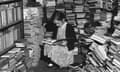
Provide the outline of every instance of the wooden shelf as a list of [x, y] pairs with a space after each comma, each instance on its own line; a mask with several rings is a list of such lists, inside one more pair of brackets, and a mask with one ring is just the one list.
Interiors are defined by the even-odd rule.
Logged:
[[1, 0], [0, 5], [12, 3], [16, 2], [20, 2], [22, 0], [12, 0], [8, 1], [2, 1]]
[[22, 23], [22, 21], [18, 21], [16, 22], [15, 22], [11, 24], [4, 27], [0, 28], [0, 32], [4, 31], [4, 30], [8, 29], [8, 28], [18, 24]]
[[9, 51], [15, 47], [14, 43], [13, 45], [9, 46], [11, 47], [6, 48], [2, 51], [0, 51], [0, 56], [1, 56], [5, 54]]

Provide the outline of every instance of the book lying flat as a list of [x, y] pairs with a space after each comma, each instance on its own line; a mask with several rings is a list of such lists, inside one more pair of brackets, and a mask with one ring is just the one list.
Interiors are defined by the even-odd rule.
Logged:
[[106, 43], [106, 39], [104, 39], [104, 38], [97, 35], [93, 34], [90, 38], [98, 42], [103, 44]]
[[117, 45], [120, 45], [120, 39], [113, 39], [110, 41]]

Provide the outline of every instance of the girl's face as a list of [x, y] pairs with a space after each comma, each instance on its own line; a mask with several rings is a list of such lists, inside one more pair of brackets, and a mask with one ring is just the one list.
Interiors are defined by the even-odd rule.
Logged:
[[61, 27], [63, 25], [63, 21], [59, 20], [56, 20], [55, 18], [54, 23], [57, 25], [55, 26]]

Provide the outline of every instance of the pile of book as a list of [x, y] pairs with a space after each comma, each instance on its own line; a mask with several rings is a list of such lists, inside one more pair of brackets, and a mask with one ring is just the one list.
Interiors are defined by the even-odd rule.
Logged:
[[43, 14], [42, 7], [27, 7], [29, 8], [25, 8], [24, 11], [24, 22], [25, 20], [24, 28], [25, 38], [29, 44], [28, 43], [27, 48], [29, 48], [33, 50], [33, 53], [31, 53], [31, 56], [33, 60], [33, 66], [36, 66], [38, 63], [40, 56], [40, 49], [39, 45], [40, 45], [42, 40], [44, 36], [44, 28], [42, 26], [42, 19], [43, 15], [42, 17]]
[[[115, 37], [100, 36], [99, 34], [99, 36], [95, 35], [92, 35], [91, 38], [93, 41], [93, 42], [90, 47], [89, 50], [90, 48], [91, 52], [89, 52], [87, 56], [89, 63], [93, 65], [95, 67], [97, 67], [97, 69], [101, 69], [98, 71], [102, 72], [105, 71], [105, 72], [109, 72], [114, 71], [119, 72], [120, 70], [119, 65], [120, 67], [120, 55], [119, 51], [120, 51], [119, 45], [120, 47], [120, 39]], [[101, 70], [102, 70], [103, 71], [99, 71]], [[108, 40], [108, 44], [107, 42]]]
[[13, 48], [13, 49], [9, 51], [5, 54], [1, 56], [0, 57], [0, 71], [2, 72], [6, 72], [17, 71], [26, 72], [26, 70], [25, 63], [23, 62], [25, 58], [25, 54], [24, 50], [23, 50], [20, 48], [17, 47]]
[[75, 25], [75, 13], [73, 12], [74, 8], [73, 0], [66, 0], [65, 2], [64, 0], [65, 10], [66, 16], [69, 23]]

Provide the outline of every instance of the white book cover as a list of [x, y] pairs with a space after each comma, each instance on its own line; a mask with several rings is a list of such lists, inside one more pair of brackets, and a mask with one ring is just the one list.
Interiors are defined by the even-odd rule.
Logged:
[[106, 39], [103, 38], [97, 35], [93, 34], [90, 38], [103, 44], [106, 43]]
[[7, 24], [7, 19], [6, 10], [2, 10], [1, 13], [2, 23], [2, 27], [6, 26]]

